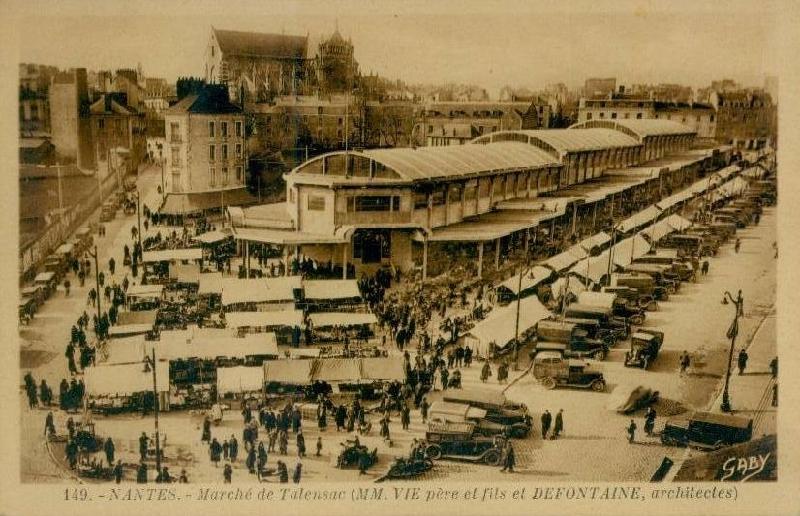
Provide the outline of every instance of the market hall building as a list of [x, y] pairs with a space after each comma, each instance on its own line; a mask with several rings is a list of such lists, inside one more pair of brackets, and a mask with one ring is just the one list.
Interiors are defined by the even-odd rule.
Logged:
[[[699, 164], [681, 183], [688, 184], [710, 167], [713, 150], [691, 151], [696, 132], [676, 122], [646, 119], [584, 122], [568, 129], [503, 131], [482, 136], [463, 146], [379, 149], [327, 153], [308, 161], [286, 174], [287, 201], [249, 208], [229, 207], [226, 212], [249, 274], [252, 246], [266, 245], [282, 248], [284, 263], [293, 255], [333, 264], [349, 277], [390, 265], [407, 272], [417, 270], [425, 277], [435, 275], [453, 265], [447, 262], [452, 254], [474, 265], [478, 277], [491, 265], [498, 269], [502, 257], [516, 250], [528, 250], [538, 234], [553, 235], [576, 230], [577, 204], [599, 201], [649, 181], [655, 176], [676, 171], [667, 163], [672, 155], [682, 167]], [[613, 174], [644, 165], [650, 161], [658, 165], [647, 177], [634, 174], [632, 180], [620, 181]], [[559, 192], [582, 187], [584, 195], [559, 196]], [[648, 201], [657, 202], [665, 191], [653, 191]], [[586, 194], [592, 191], [603, 191], [603, 196]]]

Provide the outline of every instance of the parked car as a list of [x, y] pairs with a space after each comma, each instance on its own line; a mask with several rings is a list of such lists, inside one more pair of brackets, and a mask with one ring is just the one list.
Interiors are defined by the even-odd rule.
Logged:
[[532, 359], [540, 351], [557, 351], [567, 358], [593, 358], [597, 360], [604, 360], [608, 352], [608, 345], [603, 341], [589, 338], [586, 331], [575, 324], [561, 321], [544, 320], [537, 323], [535, 345], [530, 355]]
[[632, 264], [654, 264], [667, 266], [671, 268], [671, 273], [675, 275], [680, 281], [689, 281], [693, 279], [695, 275], [695, 271], [690, 262], [686, 259], [678, 256], [677, 250], [673, 249], [658, 249], [654, 252], [650, 253], [634, 260]]
[[697, 235], [676, 234], [672, 234], [666, 236], [659, 241], [659, 246], [662, 247], [678, 249], [681, 256], [689, 256], [699, 254], [709, 255], [713, 254], [713, 249], [703, 247], [703, 239]]
[[475, 435], [466, 426], [452, 423], [440, 423], [436, 422], [428, 425], [425, 439], [422, 444], [426, 458], [434, 460], [462, 460], [472, 462], [479, 462], [493, 466], [499, 465], [502, 458], [502, 446], [504, 440], [497, 438], [489, 438]]
[[667, 422], [661, 434], [662, 444], [682, 446], [688, 446], [701, 449], [713, 450], [725, 446], [749, 441], [752, 437], [753, 422], [751, 418], [704, 412], [693, 412], [688, 415], [671, 418]]
[[654, 279], [657, 285], [664, 287], [669, 294], [674, 294], [679, 290], [680, 281], [676, 273], [672, 272], [670, 266], [655, 264], [632, 263], [624, 268], [624, 272], [650, 275]]
[[545, 388], [552, 389], [558, 386], [569, 387], [590, 388], [599, 392], [605, 390], [606, 384], [602, 372], [596, 369], [590, 364], [582, 361], [564, 358], [559, 352], [539, 352], [534, 359], [533, 375]]
[[492, 436], [499, 435], [524, 437], [530, 429], [523, 423], [517, 423], [512, 426], [491, 421], [487, 419], [487, 410], [465, 404], [445, 401], [434, 401], [428, 409], [428, 421], [433, 422], [449, 422], [473, 424], [472, 431], [475, 435]]
[[646, 370], [651, 362], [655, 360], [663, 343], [664, 336], [663, 332], [645, 329], [640, 329], [631, 336], [631, 347], [630, 351], [626, 353], [624, 362], [625, 366], [630, 366], [641, 367]]
[[569, 318], [590, 319], [594, 319], [598, 321], [601, 327], [612, 332], [617, 340], [623, 339], [627, 338], [630, 332], [629, 326], [626, 320], [613, 314], [613, 309], [586, 305], [579, 303], [574, 303], [567, 306], [565, 310], [564, 316]]
[[612, 330], [607, 329], [601, 326], [600, 322], [596, 319], [588, 319], [570, 317], [566, 317], [562, 319], [557, 318], [554, 316], [546, 320], [559, 320], [568, 323], [574, 324], [585, 331], [588, 338], [595, 339], [603, 342], [610, 346], [616, 342], [617, 338], [616, 333]]
[[[528, 408], [525, 404], [510, 401], [502, 393], [485, 389], [448, 389], [443, 392], [442, 401], [464, 404], [487, 411], [485, 417], [488, 421], [511, 426], [514, 436], [523, 436], [527, 434], [532, 424]], [[521, 425], [527, 428], [523, 433]]]
[[[665, 286], [657, 284], [655, 280], [652, 276], [642, 273], [622, 273], [620, 274], [615, 274], [612, 281], [617, 286], [632, 288], [636, 289], [641, 295], [650, 297], [654, 300], [665, 301], [669, 299], [669, 293]], [[649, 310], [654, 304], [648, 304]]]
[[657, 304], [654, 296], [640, 292], [640, 291], [634, 288], [626, 286], [607, 286], [602, 288], [602, 292], [612, 293], [616, 294], [618, 300], [624, 301], [626, 305], [632, 308], [639, 308], [645, 310], [653, 310], [657, 309]]

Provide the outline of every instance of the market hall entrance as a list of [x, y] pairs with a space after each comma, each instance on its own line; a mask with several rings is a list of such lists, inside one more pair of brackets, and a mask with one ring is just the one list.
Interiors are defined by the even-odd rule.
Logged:
[[391, 239], [389, 230], [356, 230], [353, 236], [353, 259], [360, 259], [362, 264], [381, 263], [383, 258], [391, 258]]

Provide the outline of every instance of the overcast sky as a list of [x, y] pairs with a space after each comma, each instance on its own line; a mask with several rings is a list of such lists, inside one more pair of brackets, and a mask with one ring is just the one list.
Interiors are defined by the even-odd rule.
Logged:
[[[671, 2], [667, 4], [644, 1], [614, 2], [615, 11], [601, 11], [594, 2], [553, 2], [493, 3], [487, 0], [476, 4], [423, 2], [307, 3], [293, 6], [267, 2], [232, 4], [203, 1], [194, 3], [144, 2], [128, 5], [112, 1], [101, 3], [67, 3], [67, 13], [53, 17], [51, 4], [31, 3], [19, 26], [20, 61], [95, 69], [143, 66], [146, 75], [172, 79], [184, 75], [202, 75], [204, 50], [212, 25], [218, 28], [304, 35], [310, 34], [312, 42], [332, 32], [337, 21], [341, 34], [352, 39], [362, 72], [374, 71], [386, 77], [417, 83], [461, 82], [482, 85], [494, 96], [504, 84], [539, 88], [550, 82], [564, 82], [571, 86], [581, 85], [586, 77], [617, 77], [620, 83], [673, 82], [702, 87], [719, 78], [733, 78], [747, 85], [763, 85], [763, 75], [777, 73], [775, 20], [762, 2]], [[671, 13], [653, 11], [667, 5]]]

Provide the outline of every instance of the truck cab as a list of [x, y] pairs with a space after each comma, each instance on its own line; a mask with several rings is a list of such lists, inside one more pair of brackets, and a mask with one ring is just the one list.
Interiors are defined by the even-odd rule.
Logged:
[[561, 353], [553, 351], [544, 351], [537, 354], [534, 360], [533, 375], [545, 388], [552, 389], [558, 386], [568, 387], [589, 388], [599, 392], [605, 390], [605, 382], [602, 372], [595, 368], [591, 364], [578, 360], [564, 358]]
[[645, 329], [640, 329], [632, 335], [630, 351], [626, 353], [624, 364], [629, 367], [641, 367], [646, 370], [650, 364], [656, 358], [663, 343], [664, 336], [663, 332]]

